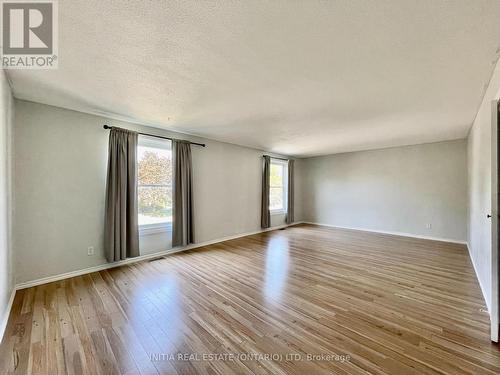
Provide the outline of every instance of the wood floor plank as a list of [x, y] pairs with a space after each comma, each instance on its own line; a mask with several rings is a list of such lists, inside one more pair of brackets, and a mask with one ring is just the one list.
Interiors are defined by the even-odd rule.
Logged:
[[146, 261], [22, 290], [17, 292], [0, 352], [0, 374], [11, 374], [304, 374], [500, 374], [500, 347], [489, 340], [489, 315], [483, 311], [484, 303], [465, 245], [309, 225], [298, 225], [281, 231], [273, 231], [236, 239], [150, 261]]

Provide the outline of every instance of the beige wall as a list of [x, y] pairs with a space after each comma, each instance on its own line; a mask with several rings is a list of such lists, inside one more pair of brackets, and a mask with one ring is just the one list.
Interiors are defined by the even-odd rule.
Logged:
[[14, 108], [13, 99], [10, 88], [4, 72], [0, 72], [0, 341], [5, 326], [8, 314], [7, 308], [12, 292], [14, 284], [11, 238], [11, 212], [12, 208], [11, 195], [11, 153], [12, 121]]
[[470, 253], [489, 311], [491, 311], [492, 290], [491, 283], [491, 221], [487, 216], [491, 211], [491, 115], [491, 101], [500, 98], [500, 64], [498, 62], [468, 137], [468, 204], [469, 208], [468, 217], [468, 243]]
[[[103, 124], [126, 127], [206, 143], [206, 148], [193, 146], [194, 193], [196, 237], [197, 242], [209, 241], [229, 236], [260, 230], [260, 196], [262, 151], [204, 139], [149, 128], [41, 104], [16, 100], [15, 141], [15, 197], [16, 201], [15, 224], [16, 277], [18, 282], [24, 282], [44, 277], [82, 269], [105, 263], [102, 247], [105, 181], [106, 176], [108, 132], [102, 129]], [[141, 254], [147, 254], [168, 249], [170, 245], [166, 235], [141, 236]], [[284, 224], [284, 216], [272, 217], [272, 225]], [[87, 246], [95, 246], [95, 256], [87, 256]], [[296, 219], [300, 219], [301, 208], [298, 202]]]
[[[309, 187], [303, 191], [304, 217], [306, 221], [344, 227], [391, 232], [459, 241], [466, 241], [466, 207], [467, 193], [466, 140], [453, 141], [349, 153], [306, 159], [304, 169], [306, 176], [303, 184]], [[431, 224], [431, 228], [427, 228], [426, 224]]]

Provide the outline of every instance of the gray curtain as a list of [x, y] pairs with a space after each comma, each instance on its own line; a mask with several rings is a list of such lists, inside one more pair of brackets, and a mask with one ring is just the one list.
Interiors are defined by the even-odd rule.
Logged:
[[172, 140], [173, 150], [174, 169], [173, 180], [173, 227], [172, 242], [173, 246], [185, 246], [194, 242], [194, 226], [193, 203], [192, 161], [190, 143], [182, 141]]
[[261, 210], [261, 227], [265, 229], [270, 227], [270, 217], [269, 202], [270, 180], [270, 163], [271, 159], [268, 155], [263, 157], [262, 182], [262, 187]]
[[294, 222], [294, 160], [289, 160], [288, 163], [288, 184], [287, 201], [287, 205], [286, 224], [290, 224]]
[[104, 237], [104, 246], [106, 258], [110, 262], [121, 260], [139, 255], [138, 215], [137, 198], [137, 180], [136, 153], [138, 136], [136, 132], [113, 128], [109, 135], [108, 166], [106, 192]]

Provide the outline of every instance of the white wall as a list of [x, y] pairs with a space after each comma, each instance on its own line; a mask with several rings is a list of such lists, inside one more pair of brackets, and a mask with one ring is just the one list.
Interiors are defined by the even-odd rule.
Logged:
[[[102, 127], [103, 123], [206, 143], [206, 148], [192, 146], [194, 179], [195, 229], [196, 243], [260, 230], [260, 198], [262, 151], [150, 128], [50, 106], [29, 102], [16, 100], [15, 139], [15, 183], [14, 187], [16, 206], [14, 231], [16, 258], [16, 279], [18, 283], [86, 268], [105, 263], [102, 245], [108, 133]], [[146, 254], [169, 249], [170, 245], [166, 235], [141, 237], [141, 253]], [[284, 224], [284, 216], [272, 217], [273, 225]], [[96, 256], [87, 256], [87, 246], [95, 246]], [[300, 201], [296, 209], [296, 220], [300, 219]]]
[[9, 311], [7, 309], [14, 285], [11, 238], [11, 212], [12, 208], [11, 197], [11, 159], [12, 145], [11, 141], [12, 133], [12, 122], [14, 107], [12, 94], [4, 70], [0, 74], [0, 341], [3, 334]]
[[492, 298], [491, 283], [491, 222], [486, 215], [491, 213], [491, 101], [500, 98], [500, 63], [497, 63], [494, 73], [485, 94], [468, 137], [468, 203], [469, 207], [468, 220], [468, 242], [470, 254], [489, 310], [491, 312], [491, 302]]
[[[304, 183], [310, 187], [303, 190], [304, 217], [306, 221], [344, 227], [401, 233], [460, 241], [466, 241], [466, 205], [467, 195], [466, 140], [453, 141], [340, 154], [306, 159], [304, 169], [306, 176]], [[426, 224], [431, 224], [431, 229], [426, 228]]]

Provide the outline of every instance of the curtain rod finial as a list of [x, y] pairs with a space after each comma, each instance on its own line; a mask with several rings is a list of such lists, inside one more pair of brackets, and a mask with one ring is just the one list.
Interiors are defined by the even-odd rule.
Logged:
[[111, 127], [105, 124], [103, 126], [104, 129], [111, 129]]

